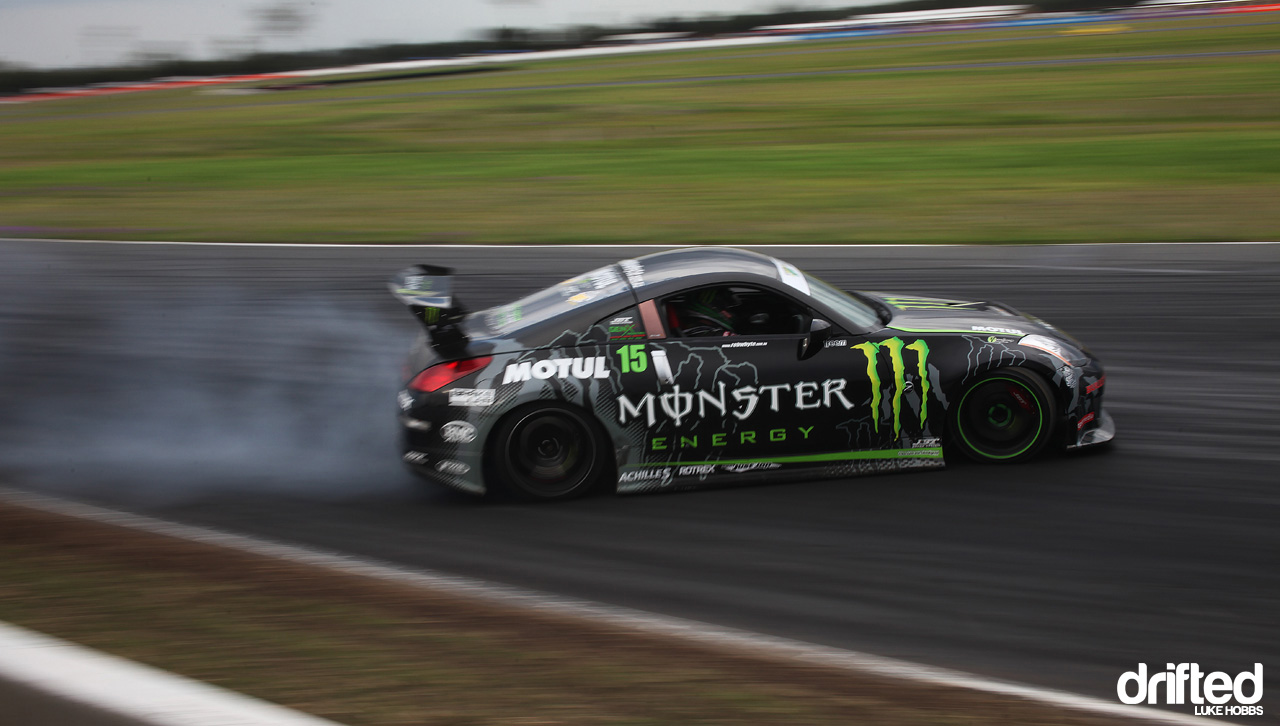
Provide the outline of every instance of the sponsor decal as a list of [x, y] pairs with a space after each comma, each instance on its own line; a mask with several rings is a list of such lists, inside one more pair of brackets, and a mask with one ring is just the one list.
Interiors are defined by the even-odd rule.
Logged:
[[1253, 669], [1240, 672], [1234, 676], [1222, 671], [1203, 672], [1197, 663], [1166, 663], [1165, 670], [1148, 675], [1147, 663], [1140, 663], [1136, 671], [1126, 672], [1119, 677], [1116, 688], [1118, 700], [1127, 705], [1148, 704], [1181, 705], [1188, 704], [1194, 706], [1194, 714], [1198, 716], [1264, 716], [1264, 707], [1257, 705], [1263, 695], [1263, 663], [1254, 663]]
[[622, 341], [646, 338], [646, 333], [642, 330], [638, 330], [633, 326], [609, 326], [609, 337], [610, 341]]
[[738, 342], [728, 343], [721, 346], [723, 348], [738, 348], [761, 347], [767, 347], [769, 343], [761, 341], [740, 341]]
[[409, 275], [404, 278], [404, 288], [409, 292], [413, 292], [425, 294], [431, 294], [431, 289], [429, 285], [423, 286], [424, 281], [430, 280], [430, 277], [422, 275]]
[[663, 485], [668, 484], [672, 477], [671, 470], [667, 468], [651, 468], [647, 469], [638, 469], [622, 472], [619, 476], [619, 482], [625, 484], [656, 481]]
[[918, 339], [910, 344], [904, 344], [900, 338], [895, 337], [881, 342], [864, 342], [852, 347], [863, 352], [867, 360], [867, 373], [872, 385], [872, 408], [876, 413], [873, 419], [874, 430], [878, 433], [880, 424], [880, 409], [882, 398], [882, 386], [878, 363], [878, 352], [883, 349], [888, 353], [894, 378], [891, 405], [895, 438], [901, 435], [901, 415], [902, 393], [907, 390], [906, 368], [902, 350], [910, 350], [915, 354], [916, 362], [915, 372], [921, 384], [920, 428], [925, 428], [928, 409], [927, 402], [930, 386], [927, 371], [927, 360], [929, 348], [926, 342]]
[[757, 462], [754, 463], [723, 465], [720, 468], [727, 473], [744, 473], [754, 471], [780, 469], [782, 465], [775, 462]]
[[730, 460], [720, 462], [710, 461], [672, 461], [650, 465], [654, 467], [668, 467], [672, 469], [683, 466], [697, 466], [716, 462], [725, 470], [734, 467], [742, 471], [779, 468], [786, 464], [806, 464], [844, 462], [862, 462], [858, 467], [874, 471], [894, 471], [906, 468], [932, 468], [940, 465], [930, 460], [941, 460], [944, 454], [940, 448], [919, 448], [915, 449], [880, 449], [845, 451], [754, 459]]
[[778, 271], [780, 279], [783, 283], [801, 292], [806, 295], [810, 295], [810, 289], [807, 280], [802, 272], [794, 266], [781, 260], [773, 259], [774, 263]]
[[628, 259], [618, 263], [629, 284], [634, 288], [641, 288], [645, 283], [643, 276], [643, 265], [637, 261]]
[[438, 290], [433, 285], [439, 278], [422, 275], [408, 275], [403, 278], [403, 285], [393, 290], [395, 295], [412, 298], [412, 304], [430, 307], [441, 307], [446, 308], [451, 305], [451, 299], [449, 295], [447, 285]]
[[753, 430], [730, 432], [703, 433], [686, 435], [650, 437], [649, 442], [649, 451], [665, 451], [675, 449], [692, 449], [722, 447], [733, 443], [743, 445], [749, 444], [784, 443], [790, 440], [794, 442], [808, 439], [815, 426], [802, 427], [778, 428], [767, 430]]
[[616, 400], [620, 425], [626, 425], [629, 420], [644, 419], [648, 428], [653, 428], [660, 419], [671, 421], [678, 427], [696, 412], [697, 419], [706, 418], [709, 410], [721, 418], [731, 415], [738, 420], [745, 420], [751, 417], [764, 400], [770, 411], [779, 412], [785, 403], [799, 411], [833, 407], [837, 403], [845, 410], [852, 410], [855, 404], [843, 393], [848, 383], [844, 378], [813, 382], [786, 383], [760, 386], [744, 386], [729, 390], [724, 382], [719, 382], [713, 390], [683, 391], [677, 383], [670, 391], [659, 394], [646, 393], [634, 402], [627, 394], [619, 395]]
[[1033, 406], [1031, 401], [1027, 396], [1025, 392], [1016, 387], [1006, 384], [1006, 390], [1010, 396], [1014, 398], [1021, 408], [1026, 411], [1033, 411]]
[[402, 458], [406, 463], [413, 464], [425, 464], [428, 460], [428, 453], [417, 451], [408, 451], [403, 454]]
[[941, 458], [943, 454], [940, 448], [915, 448], [911, 449], [904, 449], [896, 451], [899, 457], [908, 457], [913, 458], [926, 457]]
[[535, 361], [525, 361], [507, 365], [502, 384], [532, 380], [566, 379], [571, 377], [576, 379], [607, 378], [610, 373], [605, 356], [564, 358]]
[[625, 290], [625, 284], [620, 273], [613, 265], [609, 265], [559, 283], [554, 289], [559, 294], [571, 305], [577, 305], [593, 299], [601, 295], [615, 295]]
[[467, 474], [470, 470], [470, 466], [462, 462], [451, 460], [442, 460], [436, 464], [435, 470], [441, 473], [450, 475], [459, 476]]
[[1086, 425], [1094, 420], [1095, 420], [1095, 412], [1088, 412], [1078, 421], [1077, 428], [1078, 431], [1082, 429]]
[[605, 289], [620, 282], [621, 278], [613, 266], [609, 265], [592, 271], [578, 277], [567, 280], [561, 284], [564, 288], [564, 294], [580, 291], [584, 287], [589, 287], [597, 291]]
[[636, 328], [635, 320], [633, 316], [618, 316], [609, 321], [607, 327], [610, 341], [643, 338], [646, 336], [645, 330]]
[[[856, 405], [848, 396], [849, 381], [843, 377], [820, 381], [804, 381], [757, 386], [745, 386], [729, 389], [725, 382], [719, 382], [709, 390], [685, 390], [678, 384], [663, 392], [642, 394], [638, 398], [624, 393], [616, 397], [619, 426], [640, 419], [650, 430], [662, 422], [670, 422], [681, 428], [690, 420], [700, 421], [709, 417], [723, 419], [731, 416], [740, 421], [748, 420], [763, 405], [776, 414], [785, 410], [802, 411], [822, 409], [853, 410]], [[924, 340], [916, 340], [908, 344], [896, 337], [879, 343], [865, 342], [852, 347], [863, 352], [867, 359], [867, 373], [871, 386], [871, 405], [874, 430], [879, 434], [883, 403], [888, 393], [895, 437], [901, 437], [903, 394], [918, 389], [921, 400], [919, 417], [920, 429], [925, 429], [928, 415], [927, 402], [931, 388], [927, 364], [929, 348]], [[623, 371], [643, 370], [648, 366], [643, 345], [633, 345], [619, 349]], [[670, 380], [670, 369], [662, 350], [653, 350], [651, 356], [662, 380]], [[886, 352], [892, 372], [891, 381], [882, 381], [880, 369], [880, 349]], [[909, 372], [904, 350], [914, 354], [914, 363]], [[751, 443], [751, 439], [741, 439], [736, 443]], [[755, 435], [751, 432], [741, 432], [741, 436]]]
[[1015, 340], [1011, 338], [1004, 338], [996, 336], [989, 336], [986, 342], [993, 344], [1010, 344], [1015, 342]]
[[401, 424], [407, 428], [422, 431], [429, 431], [433, 428], [431, 422], [410, 417], [406, 415], [401, 415], [400, 420]]
[[484, 407], [492, 405], [496, 399], [496, 389], [477, 389], [457, 388], [449, 391], [449, 406]]
[[397, 401], [401, 410], [408, 410], [413, 405], [414, 399], [412, 395], [406, 391], [402, 390], [397, 395]]
[[833, 340], [829, 340], [824, 343], [824, 348], [843, 347], [848, 347], [848, 339], [835, 339]]
[[677, 467], [676, 476], [706, 476], [714, 473], [716, 469], [715, 464], [704, 464], [702, 465], [689, 465]]
[[487, 316], [487, 323], [490, 328], [497, 329], [501, 329], [517, 323], [521, 321], [523, 316], [522, 305], [515, 303], [493, 309]]
[[971, 330], [978, 332], [998, 333], [1003, 334], [1019, 336], [1023, 336], [1024, 332], [1018, 329], [995, 326], [971, 326]]
[[915, 449], [922, 448], [936, 448], [941, 446], [941, 439], [937, 437], [925, 437], [917, 439], [911, 443], [911, 448]]
[[1095, 382], [1086, 386], [1086, 393], [1091, 394], [1103, 387], [1106, 381], [1106, 375], [1104, 374]]
[[453, 421], [443, 425], [440, 429], [440, 435], [443, 440], [450, 443], [468, 443], [472, 442], [476, 439], [477, 433], [476, 428], [468, 422], [462, 421]]

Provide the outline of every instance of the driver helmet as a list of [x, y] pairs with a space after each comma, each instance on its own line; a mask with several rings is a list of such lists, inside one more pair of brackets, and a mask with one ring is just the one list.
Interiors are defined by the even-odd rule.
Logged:
[[725, 335], [737, 335], [736, 317], [734, 310], [738, 304], [736, 297], [727, 288], [715, 287], [694, 292], [688, 299], [684, 307], [688, 317], [697, 318], [701, 317], [717, 324], [725, 330]]

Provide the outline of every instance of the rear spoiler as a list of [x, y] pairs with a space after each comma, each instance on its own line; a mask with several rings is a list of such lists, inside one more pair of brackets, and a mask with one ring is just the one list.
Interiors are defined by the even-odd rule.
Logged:
[[459, 327], [467, 312], [452, 293], [452, 269], [430, 265], [417, 265], [399, 271], [388, 286], [394, 296], [409, 307], [411, 312], [425, 327], [433, 345], [437, 349], [463, 347], [469, 340]]

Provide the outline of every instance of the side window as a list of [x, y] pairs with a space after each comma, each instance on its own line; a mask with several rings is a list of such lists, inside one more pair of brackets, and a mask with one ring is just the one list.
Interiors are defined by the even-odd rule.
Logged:
[[806, 331], [812, 314], [805, 308], [778, 294], [754, 287], [731, 285], [721, 285], [701, 288], [667, 297], [661, 302], [660, 307], [671, 334], [677, 338], [800, 334]]
[[644, 342], [647, 336], [645, 327], [642, 321], [642, 317], [637, 307], [633, 306], [610, 315], [600, 320], [596, 325], [604, 328], [608, 334], [608, 341], [612, 343], [631, 342]]

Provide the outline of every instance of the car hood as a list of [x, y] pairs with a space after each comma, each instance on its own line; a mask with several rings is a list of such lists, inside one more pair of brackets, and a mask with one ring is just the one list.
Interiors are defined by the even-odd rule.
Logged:
[[1042, 321], [1026, 315], [1007, 305], [992, 301], [965, 301], [936, 298], [898, 295], [889, 293], [862, 293], [884, 304], [893, 315], [885, 326], [891, 329], [915, 333], [942, 333], [947, 332], [977, 334], [1020, 336], [1031, 334], [1044, 334], [1063, 335]]

